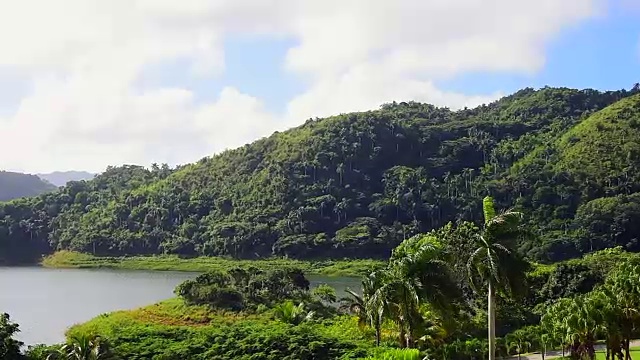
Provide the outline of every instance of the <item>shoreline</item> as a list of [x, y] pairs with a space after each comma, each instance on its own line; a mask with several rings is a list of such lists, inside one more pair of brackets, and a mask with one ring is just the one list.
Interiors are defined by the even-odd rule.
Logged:
[[171, 255], [119, 257], [102, 257], [70, 251], [60, 251], [43, 258], [39, 265], [49, 268], [73, 268], [96, 269], [100, 268], [115, 269], [164, 271], [202, 272], [216, 270], [226, 270], [237, 266], [242, 267], [255, 267], [263, 269], [277, 268], [285, 266], [294, 266], [302, 268], [308, 275], [342, 276], [349, 277], [360, 277], [369, 273], [379, 267], [383, 266], [385, 262], [379, 260], [363, 259], [328, 260], [307, 261], [303, 260], [281, 259], [240, 260], [215, 257], [200, 257], [186, 259]]

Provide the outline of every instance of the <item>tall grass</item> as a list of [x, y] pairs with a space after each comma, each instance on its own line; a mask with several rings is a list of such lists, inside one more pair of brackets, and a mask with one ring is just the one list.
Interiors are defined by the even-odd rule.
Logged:
[[242, 260], [214, 257], [181, 258], [177, 256], [145, 256], [123, 257], [98, 257], [87, 254], [69, 251], [60, 251], [44, 258], [41, 264], [46, 267], [57, 268], [98, 268], [144, 270], [178, 271], [193, 272], [203, 272], [215, 270], [227, 270], [237, 266], [244, 267], [255, 267], [267, 270], [281, 268], [285, 266], [296, 266], [301, 268], [309, 274], [314, 274], [330, 276], [360, 276], [365, 275], [377, 268], [384, 266], [384, 262], [375, 260], [338, 260], [306, 261], [285, 259]]

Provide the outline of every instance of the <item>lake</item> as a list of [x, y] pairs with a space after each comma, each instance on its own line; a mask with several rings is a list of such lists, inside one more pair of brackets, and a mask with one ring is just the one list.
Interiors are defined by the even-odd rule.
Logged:
[[[91, 269], [52, 269], [37, 267], [0, 267], [0, 312], [9, 313], [12, 321], [19, 323], [21, 331], [18, 338], [26, 344], [46, 343], [51, 344], [64, 341], [64, 333], [71, 325], [87, 321], [103, 313], [119, 310], [132, 309], [151, 304], [174, 296], [173, 289], [182, 281], [196, 277], [198, 273]], [[346, 287], [356, 290], [360, 290], [360, 280], [356, 278], [342, 277], [328, 277], [310, 275], [308, 277], [313, 287], [323, 282], [335, 287], [339, 297], [343, 296]]]

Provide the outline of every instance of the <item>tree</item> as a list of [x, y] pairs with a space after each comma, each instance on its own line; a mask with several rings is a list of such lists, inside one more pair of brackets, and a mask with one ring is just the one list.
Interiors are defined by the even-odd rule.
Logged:
[[321, 284], [314, 289], [313, 288], [312, 294], [316, 297], [322, 301], [326, 303], [335, 303], [337, 300], [336, 292], [334, 288], [326, 284]]
[[[630, 360], [631, 358], [629, 347], [635, 333], [640, 326], [640, 260], [623, 262], [607, 279], [601, 293], [607, 306], [605, 315], [606, 325], [609, 337], [613, 337], [616, 341], [607, 341], [616, 347], [610, 350], [614, 353], [619, 352], [616, 350], [624, 350], [626, 360]], [[618, 339], [614, 336], [618, 334]]]
[[474, 237], [476, 248], [470, 257], [467, 266], [471, 284], [477, 290], [477, 283], [480, 281], [486, 284], [488, 297], [488, 328], [489, 350], [489, 360], [495, 360], [495, 320], [496, 290], [502, 290], [508, 292], [521, 288], [525, 278], [523, 268], [511, 267], [518, 264], [519, 260], [513, 251], [516, 239], [521, 233], [521, 227], [522, 213], [509, 210], [496, 214], [493, 197], [485, 197], [483, 202], [484, 225], [480, 234]]
[[375, 292], [371, 300], [373, 304], [377, 304], [381, 315], [386, 315], [398, 326], [398, 342], [400, 347], [412, 347], [414, 339], [414, 334], [415, 326], [420, 316], [419, 309], [420, 300], [418, 294], [419, 290], [414, 282], [407, 278], [397, 269], [389, 269], [384, 274], [384, 280], [382, 285]]
[[510, 335], [507, 341], [508, 347], [517, 350], [518, 359], [521, 359], [521, 354], [527, 351], [532, 345], [532, 344], [529, 338], [530, 334], [526, 332], [521, 329], [516, 331]]
[[19, 325], [11, 322], [8, 314], [4, 313], [0, 315], [0, 359], [7, 360], [15, 360], [23, 358], [19, 349], [22, 347], [23, 343], [13, 338], [19, 331]]
[[342, 299], [343, 304], [342, 308], [354, 313], [358, 316], [358, 323], [359, 327], [370, 326], [375, 330], [376, 344], [379, 347], [381, 339], [381, 331], [384, 309], [384, 302], [378, 297], [374, 297], [375, 292], [382, 286], [383, 274], [382, 270], [370, 274], [362, 280], [362, 295], [361, 295], [347, 288], [346, 291], [350, 296]]
[[108, 343], [97, 336], [82, 334], [73, 334], [68, 342], [59, 349], [51, 353], [47, 358], [47, 360], [110, 360], [116, 358], [109, 349]]

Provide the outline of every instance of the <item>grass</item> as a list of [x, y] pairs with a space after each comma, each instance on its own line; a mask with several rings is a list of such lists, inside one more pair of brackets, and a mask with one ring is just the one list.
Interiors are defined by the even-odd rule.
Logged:
[[250, 321], [265, 322], [269, 320], [265, 315], [249, 314], [219, 310], [214, 310], [206, 306], [188, 305], [180, 298], [172, 298], [155, 304], [132, 310], [125, 310], [102, 314], [87, 322], [70, 327], [70, 332], [82, 331], [87, 333], [104, 334], [110, 334], [116, 329], [137, 324], [143, 324], [149, 326], [179, 326], [197, 327], [227, 324], [228, 325], [243, 321]]
[[[632, 360], [640, 360], [640, 347], [630, 347], [630, 352]], [[606, 351], [604, 350], [600, 350], [596, 352], [596, 360], [606, 360]]]
[[[632, 360], [640, 360], [640, 347], [631, 347], [630, 350]], [[606, 360], [606, 352], [603, 348], [602, 350], [597, 350], [595, 360]], [[560, 357], [554, 358], [559, 360], [566, 359], [570, 359], [570, 357], [566, 356], [564, 358]]]
[[306, 261], [286, 259], [241, 260], [213, 257], [181, 258], [177, 256], [146, 256], [124, 257], [99, 257], [88, 254], [69, 251], [60, 251], [44, 258], [41, 264], [46, 267], [55, 268], [97, 268], [143, 270], [177, 271], [194, 272], [204, 272], [214, 270], [227, 270], [234, 267], [255, 267], [265, 269], [274, 269], [286, 266], [296, 266], [302, 268], [306, 273], [330, 276], [363, 276], [375, 269], [384, 266], [384, 262], [376, 260], [340, 260]]
[[[84, 323], [72, 326], [66, 333], [67, 337], [98, 335], [109, 341], [113, 350], [125, 359], [233, 359], [238, 358], [281, 359], [316, 358], [315, 356], [331, 349], [343, 349], [339, 352], [356, 353], [366, 356], [373, 347], [372, 330], [360, 328], [356, 317], [345, 315], [295, 326], [274, 319], [272, 312], [254, 313], [232, 312], [201, 306], [188, 305], [178, 297], [133, 310], [118, 311], [100, 315]], [[297, 356], [285, 356], [293, 352]]]

